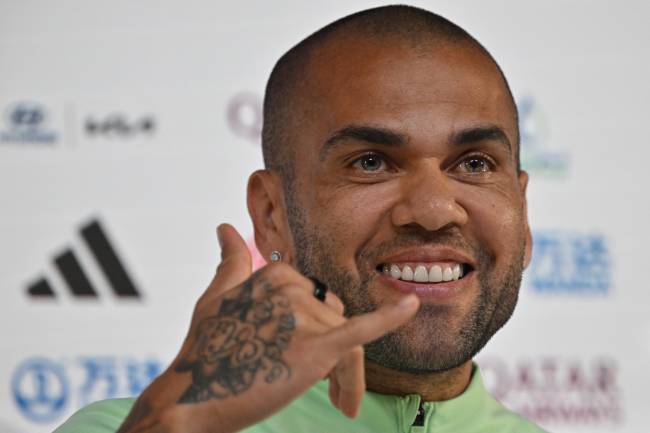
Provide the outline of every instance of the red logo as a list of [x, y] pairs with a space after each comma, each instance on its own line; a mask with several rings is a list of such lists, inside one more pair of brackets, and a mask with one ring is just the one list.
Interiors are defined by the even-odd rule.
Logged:
[[262, 101], [258, 94], [247, 92], [243, 92], [234, 96], [229, 102], [227, 108], [227, 121], [232, 132], [241, 137], [251, 141], [256, 144], [260, 143], [263, 122]]

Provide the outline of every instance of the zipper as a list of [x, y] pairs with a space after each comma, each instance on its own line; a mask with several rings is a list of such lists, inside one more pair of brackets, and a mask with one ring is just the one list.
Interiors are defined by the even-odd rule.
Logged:
[[415, 419], [412, 425], [412, 427], [419, 427], [424, 426], [425, 414], [425, 412], [422, 401], [420, 401]]

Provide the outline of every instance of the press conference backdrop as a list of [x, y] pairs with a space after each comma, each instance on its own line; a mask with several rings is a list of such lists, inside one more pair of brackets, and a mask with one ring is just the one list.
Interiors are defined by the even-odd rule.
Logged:
[[[247, 174], [262, 166], [260, 147], [261, 99], [266, 79], [276, 59], [301, 38], [337, 17], [381, 3], [370, 1], [273, 2], [155, 1], [1, 1], [0, 8], [0, 285], [3, 294], [0, 304], [0, 432], [49, 432], [81, 406], [98, 399], [137, 395], [173, 358], [187, 330], [194, 303], [212, 277], [220, 253], [214, 233], [217, 223], [232, 222], [250, 241], [253, 233], [244, 203]], [[478, 356], [488, 386], [503, 403], [554, 432], [647, 432], [650, 349], [650, 290], [646, 282], [649, 209], [647, 192], [650, 151], [648, 135], [650, 4], [642, 1], [439, 1], [412, 2], [445, 15], [467, 29], [489, 48], [509, 78], [520, 108], [523, 165], [530, 173], [529, 212], [535, 240], [534, 259], [526, 272], [518, 309], [510, 322]]]

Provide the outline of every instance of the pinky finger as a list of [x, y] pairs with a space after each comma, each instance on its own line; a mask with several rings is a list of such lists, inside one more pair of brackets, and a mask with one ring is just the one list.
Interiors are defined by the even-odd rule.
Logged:
[[329, 379], [329, 387], [328, 391], [330, 400], [333, 406], [340, 410], [339, 404], [340, 386], [337, 379], [335, 374], [330, 374]]

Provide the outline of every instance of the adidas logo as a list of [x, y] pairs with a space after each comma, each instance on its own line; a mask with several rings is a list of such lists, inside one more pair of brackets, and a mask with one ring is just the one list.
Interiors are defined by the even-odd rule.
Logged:
[[[98, 220], [93, 220], [80, 229], [81, 236], [99, 268], [107, 280], [114, 295], [123, 299], [141, 299], [141, 295], [117, 255], [101, 225]], [[64, 281], [73, 297], [87, 299], [98, 299], [99, 295], [72, 249], [68, 248], [53, 258], [53, 264]], [[33, 298], [55, 298], [56, 294], [46, 277], [41, 277], [27, 287], [27, 295]]]

